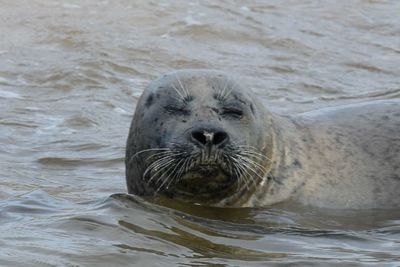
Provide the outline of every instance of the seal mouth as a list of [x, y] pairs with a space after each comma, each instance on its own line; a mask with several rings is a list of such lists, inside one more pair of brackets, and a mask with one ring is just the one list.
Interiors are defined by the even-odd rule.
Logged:
[[193, 168], [181, 177], [181, 180], [186, 180], [191, 181], [199, 179], [202, 180], [207, 180], [222, 176], [228, 176], [228, 173], [222, 169], [219, 165], [213, 164], [202, 164]]
[[256, 186], [257, 180], [261, 178], [265, 171], [261, 165], [257, 162], [261, 157], [259, 152], [250, 147], [244, 146], [235, 146], [231, 144], [218, 149], [211, 153], [206, 153], [207, 151], [194, 148], [188, 145], [175, 145], [170, 148], [165, 148], [153, 149], [157, 151], [146, 158], [148, 161], [142, 176], [145, 187], [144, 191], [154, 194], [159, 194], [189, 202], [202, 203], [218, 203], [223, 200], [236, 196], [238, 191], [245, 190], [249, 190], [252, 186]]
[[219, 193], [226, 191], [226, 189], [230, 188], [235, 181], [231, 174], [230, 174], [219, 165], [215, 164], [202, 164], [194, 167], [189, 170], [176, 182], [174, 186], [175, 193], [180, 195], [193, 196], [203, 196], [211, 199], [213, 195], [217, 197]]

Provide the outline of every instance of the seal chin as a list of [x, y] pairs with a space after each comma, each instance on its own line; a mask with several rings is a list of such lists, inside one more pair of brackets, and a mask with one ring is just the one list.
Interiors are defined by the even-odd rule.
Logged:
[[183, 181], [189, 181], [187, 180], [193, 181], [197, 180], [205, 182], [208, 180], [212, 180], [216, 182], [223, 182], [227, 180], [229, 180], [229, 174], [222, 169], [217, 165], [199, 165], [192, 169], [181, 177], [182, 182]]
[[183, 197], [194, 197], [201, 198], [203, 197], [208, 199], [220, 197], [223, 193], [231, 188], [235, 184], [236, 180], [234, 177], [218, 165], [198, 165], [183, 175], [176, 183], [173, 189], [175, 197], [179, 197], [179, 195]]

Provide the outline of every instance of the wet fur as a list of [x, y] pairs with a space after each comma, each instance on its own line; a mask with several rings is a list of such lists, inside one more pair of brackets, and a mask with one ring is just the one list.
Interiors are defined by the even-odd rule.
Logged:
[[[395, 208], [400, 206], [400, 100], [389, 100], [336, 107], [283, 118], [268, 111], [249, 90], [224, 73], [204, 70], [186, 70], [168, 74], [151, 83], [140, 98], [132, 123], [127, 143], [126, 162], [126, 176], [129, 193], [144, 195], [161, 194], [186, 201], [215, 206], [264, 206], [282, 202], [295, 202], [314, 206], [336, 208]], [[197, 127], [224, 129], [230, 136], [228, 145], [206, 152], [190, 141], [189, 134]]]

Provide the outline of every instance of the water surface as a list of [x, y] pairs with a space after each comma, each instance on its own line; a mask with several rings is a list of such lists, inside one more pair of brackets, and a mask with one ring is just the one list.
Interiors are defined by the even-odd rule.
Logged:
[[130, 122], [138, 98], [149, 81], [164, 72], [185, 68], [211, 68], [230, 72], [255, 92], [269, 109], [281, 114], [292, 114], [329, 106], [400, 97], [400, 1], [354, 1], [229, 1], [219, 0], [208, 3], [201, 1], [106, 1], [5, 0], [0, 3], [0, 265], [7, 266], [324, 266], [400, 266], [400, 211], [340, 211], [280, 206], [262, 209], [210, 209], [175, 202], [164, 199], [149, 200], [127, 196], [124, 178], [124, 148]]

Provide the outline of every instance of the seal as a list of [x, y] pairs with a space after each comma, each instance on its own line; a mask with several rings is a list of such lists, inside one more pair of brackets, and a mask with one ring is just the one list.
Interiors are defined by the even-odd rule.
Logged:
[[129, 193], [140, 195], [162, 195], [172, 198], [203, 205], [227, 207], [260, 207], [281, 203], [297, 203], [319, 207], [360, 209], [371, 208], [400, 208], [400, 99], [384, 100], [341, 106], [288, 116], [282, 116], [267, 110], [255, 94], [225, 73], [211, 70], [181, 70], [164, 75], [151, 83], [139, 99], [131, 125], [126, 148], [126, 180]]

